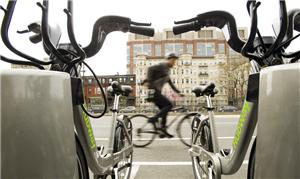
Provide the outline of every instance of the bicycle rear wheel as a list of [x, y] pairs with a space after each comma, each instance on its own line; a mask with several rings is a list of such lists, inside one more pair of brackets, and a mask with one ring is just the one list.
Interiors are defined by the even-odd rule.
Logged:
[[133, 140], [133, 145], [136, 147], [144, 147], [152, 143], [156, 135], [155, 128], [153, 124], [147, 122], [149, 118], [145, 115], [141, 114], [137, 114], [130, 117], [129, 120], [131, 121], [133, 128], [132, 132]]
[[[195, 118], [193, 122], [192, 137], [192, 139], [193, 141], [196, 136], [197, 138], [197, 139], [193, 144], [193, 145], [197, 145], [202, 147], [206, 150], [212, 152], [213, 152], [213, 148], [211, 132], [210, 128], [209, 123], [206, 122], [201, 126], [200, 131], [200, 132], [197, 137], [196, 135], [196, 131], [200, 122], [200, 120], [199, 118]], [[203, 178], [200, 176], [202, 176], [204, 172], [200, 165], [201, 161], [201, 159], [197, 156], [193, 157], [192, 158], [192, 164], [195, 177], [196, 178]]]
[[178, 124], [176, 129], [177, 133], [178, 136], [181, 142], [185, 145], [189, 147], [191, 147], [191, 139], [190, 132], [192, 128], [192, 123], [194, 116], [198, 113], [189, 113], [187, 114], [181, 118]]

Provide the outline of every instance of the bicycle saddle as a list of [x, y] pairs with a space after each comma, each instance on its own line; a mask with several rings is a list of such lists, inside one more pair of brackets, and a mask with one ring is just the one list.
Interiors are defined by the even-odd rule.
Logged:
[[218, 90], [214, 87], [216, 87], [215, 84], [216, 83], [210, 82], [208, 84], [194, 87], [192, 91], [194, 94], [195, 92], [196, 97], [205, 96], [203, 95], [214, 97], [214, 95], [218, 93]]
[[108, 86], [107, 91], [112, 95], [116, 95], [129, 96], [129, 95], [133, 90], [131, 86], [127, 85], [120, 85], [119, 82], [115, 81], [113, 81], [109, 87]]

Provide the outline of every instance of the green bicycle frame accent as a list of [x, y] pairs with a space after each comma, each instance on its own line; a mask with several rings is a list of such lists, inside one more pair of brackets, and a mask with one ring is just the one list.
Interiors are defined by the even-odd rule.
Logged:
[[90, 140], [90, 145], [91, 149], [97, 148], [96, 147], [96, 143], [92, 127], [91, 126], [90, 120], [88, 115], [84, 112], [82, 111], [85, 123], [85, 125], [88, 131], [88, 135]]
[[233, 149], [237, 149], [236, 148], [240, 140], [240, 137], [242, 132], [244, 128], [245, 122], [247, 118], [249, 111], [250, 111], [249, 102], [245, 101], [245, 103], [243, 107], [242, 112], [240, 116], [240, 118], [236, 129], [236, 133], [232, 144]]

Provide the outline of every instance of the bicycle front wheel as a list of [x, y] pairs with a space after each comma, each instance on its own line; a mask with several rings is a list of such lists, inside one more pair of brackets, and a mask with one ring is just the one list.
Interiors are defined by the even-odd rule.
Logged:
[[189, 113], [187, 114], [181, 118], [178, 124], [176, 129], [177, 133], [178, 136], [181, 142], [185, 145], [189, 147], [191, 147], [191, 137], [190, 132], [192, 128], [192, 123], [194, 116], [198, 113]]
[[133, 145], [136, 147], [144, 147], [152, 143], [156, 135], [155, 129], [153, 125], [154, 124], [148, 123], [148, 119], [150, 119], [145, 115], [141, 114], [137, 114], [130, 117], [129, 120], [131, 121], [133, 128], [132, 132], [133, 140]]
[[[125, 126], [118, 122], [115, 135], [114, 152], [115, 153], [120, 151], [126, 147], [128, 147], [131, 145], [132, 137], [132, 124], [128, 118], [127, 120], [127, 116], [125, 116], [124, 121]], [[112, 174], [112, 178], [115, 179], [115, 178], [120, 179], [129, 179], [131, 171], [132, 165], [133, 154], [132, 152], [127, 156], [123, 155], [122, 159], [117, 163]], [[126, 129], [129, 135], [128, 137], [126, 134]]]
[[[207, 122], [202, 125], [200, 129], [200, 132], [197, 136], [196, 134], [196, 130], [198, 127], [197, 123], [198, 125], [200, 122], [199, 118], [198, 121], [197, 121], [193, 123], [197, 125], [195, 126], [197, 127], [193, 126], [192, 133], [192, 140], [194, 140], [194, 138], [198, 138], [197, 139], [194, 143], [193, 141], [193, 145], [197, 145], [202, 147], [203, 148], [208, 151], [213, 152], [213, 148], [211, 132], [209, 124]], [[202, 168], [200, 164], [201, 162], [201, 158], [197, 156], [193, 156], [192, 159], [192, 164], [195, 177], [196, 178], [202, 178], [203, 175], [206, 175]], [[193, 119], [196, 120], [198, 119]]]
[[81, 145], [76, 135], [76, 145], [77, 161], [78, 173], [79, 179], [89, 179], [89, 175], [88, 166], [83, 150]]

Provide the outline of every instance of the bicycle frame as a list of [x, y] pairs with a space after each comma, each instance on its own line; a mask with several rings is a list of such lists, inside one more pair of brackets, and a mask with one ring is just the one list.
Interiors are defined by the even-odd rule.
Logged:
[[[174, 124], [179, 118], [180, 120], [180, 117], [185, 115], [188, 113], [179, 113], [181, 114], [174, 116], [176, 117], [172, 119], [171, 122], [167, 123], [167, 128], [168, 128]], [[172, 110], [171, 109], [171, 111], [172, 111]]]
[[[237, 127], [234, 139], [232, 145], [232, 149], [229, 155], [223, 157], [220, 153], [219, 146], [217, 136], [215, 120], [213, 111], [208, 111], [208, 118], [202, 120], [198, 126], [195, 136], [197, 136], [193, 140], [192, 146], [189, 152], [192, 157], [199, 157], [205, 161], [200, 163], [200, 165], [203, 165], [203, 169], [207, 167], [207, 173], [211, 173], [214, 172], [217, 178], [221, 178], [221, 174], [229, 175], [235, 173], [239, 169], [242, 164], [250, 143], [257, 123], [258, 107], [258, 102], [250, 102], [245, 100], [242, 111]], [[201, 146], [195, 145], [196, 141], [199, 136], [201, 128], [206, 120], [209, 120], [210, 127], [211, 131], [213, 148], [213, 153], [207, 151], [203, 148]], [[255, 63], [251, 63], [251, 72], [258, 72], [258, 69]], [[207, 98], [207, 104], [209, 108], [213, 108], [212, 107], [211, 99], [209, 95]]]
[[[113, 118], [112, 123], [110, 129], [109, 143], [107, 153], [103, 155], [103, 147], [98, 152], [98, 150], [91, 125], [89, 117], [83, 112], [80, 106], [74, 106], [73, 108], [74, 118], [74, 122], [77, 135], [86, 157], [89, 167], [95, 175], [96, 174], [100, 175], [107, 174], [111, 174], [113, 167], [121, 160], [122, 156], [128, 156], [133, 151], [133, 147], [132, 140], [130, 137], [127, 127], [122, 119], [123, 119], [123, 115], [118, 117], [118, 108], [120, 95], [115, 95], [114, 102], [112, 118]], [[113, 150], [115, 139], [115, 131], [117, 122], [121, 123], [125, 130], [127, 140], [128, 140], [130, 145], [118, 152], [113, 152]]]

